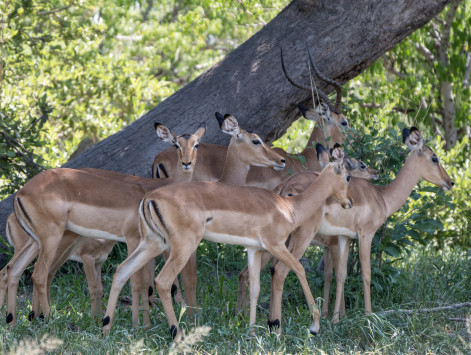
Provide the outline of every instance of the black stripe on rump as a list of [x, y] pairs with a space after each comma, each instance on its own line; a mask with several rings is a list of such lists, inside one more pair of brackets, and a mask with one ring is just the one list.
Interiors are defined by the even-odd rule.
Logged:
[[32, 221], [31, 219], [24, 208], [24, 207], [19, 197], [16, 198], [16, 199], [21, 210], [24, 215], [29, 222], [31, 226], [32, 225]]
[[[166, 178], [170, 177], [169, 176], [163, 164], [161, 163], [157, 165], [159, 166], [159, 167], [162, 171]], [[160, 179], [160, 175], [159, 173], [159, 177]]]
[[163, 217], [159, 209], [158, 208], [157, 204], [155, 200], [151, 200], [150, 202], [152, 205], [154, 209], [154, 210], [158, 217], [160, 222], [162, 225], [167, 235], [169, 234], [168, 228], [167, 227], [163, 219]]

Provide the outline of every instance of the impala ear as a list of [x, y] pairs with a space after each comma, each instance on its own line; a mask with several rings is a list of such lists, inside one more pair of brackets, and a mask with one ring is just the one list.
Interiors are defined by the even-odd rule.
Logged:
[[319, 106], [317, 108], [317, 112], [325, 119], [330, 122], [331, 120], [331, 114], [330, 110], [328, 106], [325, 102], [321, 102]]
[[344, 163], [345, 168], [350, 172], [356, 168], [356, 164], [351, 160], [349, 156], [345, 154]]
[[326, 167], [329, 162], [329, 153], [325, 147], [322, 144], [318, 143], [317, 142], [316, 147], [317, 157], [321, 167], [323, 169]]
[[202, 122], [199, 127], [197, 131], [194, 134], [197, 138], [198, 141], [200, 141], [205, 133], [207, 129], [207, 125], [206, 122]]
[[220, 125], [220, 128], [224, 133], [229, 134], [233, 136], [237, 136], [240, 132], [240, 129], [238, 121], [231, 115], [229, 114], [225, 114], [221, 121], [221, 118], [220, 114], [215, 116], [217, 118]]
[[177, 136], [168, 128], [164, 125], [160, 123], [156, 122], [154, 125], [155, 130], [158, 137], [162, 140], [170, 144], [176, 144], [177, 142]]
[[345, 155], [344, 151], [343, 150], [340, 145], [341, 144], [336, 143], [333, 148], [332, 152], [331, 153], [333, 159], [335, 163], [341, 163], [344, 161]]
[[403, 141], [410, 150], [421, 150], [423, 147], [424, 142], [421, 134], [419, 130], [415, 127], [411, 127], [410, 129], [404, 128], [403, 133]]

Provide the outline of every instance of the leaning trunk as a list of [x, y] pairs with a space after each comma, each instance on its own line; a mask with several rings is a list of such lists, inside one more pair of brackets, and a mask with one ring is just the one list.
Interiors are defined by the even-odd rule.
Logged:
[[[107, 169], [144, 176], [150, 176], [153, 157], [167, 147], [157, 143], [152, 123], [157, 121], [169, 126], [178, 133], [192, 132], [203, 119], [209, 123], [205, 141], [227, 145], [228, 139], [220, 133], [213, 112], [220, 111], [233, 114], [245, 128], [257, 131], [265, 141], [270, 142], [281, 136], [293, 121], [298, 118], [297, 104], [310, 102], [309, 93], [292, 86], [283, 75], [280, 62], [280, 50], [283, 46], [288, 74], [298, 81], [309, 82], [305, 43], [309, 45], [318, 68], [326, 75], [343, 83], [358, 75], [384, 53], [436, 15], [448, 4], [450, 0], [381, 0], [359, 0], [355, 1], [327, 0], [295, 0], [260, 31], [213, 67], [126, 128], [101, 142], [67, 164], [67, 168], [90, 167]], [[6, 217], [11, 211], [11, 197], [0, 204], [0, 231], [4, 231]], [[319, 87], [328, 93], [333, 89], [320, 82]]]

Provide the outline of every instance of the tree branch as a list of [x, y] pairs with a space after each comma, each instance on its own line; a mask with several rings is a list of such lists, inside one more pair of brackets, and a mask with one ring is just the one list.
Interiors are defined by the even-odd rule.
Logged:
[[433, 70], [434, 67], [435, 57], [433, 54], [424, 44], [420, 43], [414, 43], [415, 47], [418, 51], [419, 53], [423, 55], [428, 63]]
[[36, 14], [39, 16], [54, 14], [58, 12], [66, 10], [72, 6], [74, 5], [72, 4], [65, 6], [60, 8], [48, 11], [40, 11]]
[[[408, 108], [404, 108], [396, 106], [395, 105], [392, 109], [393, 111], [407, 114], [410, 113], [418, 111], [416, 109]], [[376, 103], [360, 103], [360, 107], [366, 108], [379, 109], [384, 107], [384, 105]]]
[[384, 315], [393, 313], [402, 312], [400, 313], [413, 314], [419, 312], [427, 313], [434, 312], [442, 311], [451, 310], [457, 309], [465, 307], [471, 307], [471, 302], [463, 302], [465, 303], [460, 303], [448, 306], [429, 308], [420, 309], [414, 310], [405, 310], [401, 309], [395, 310], [390, 310], [378, 312], [376, 314], [380, 315]]
[[45, 170], [46, 168], [39, 164], [38, 164], [31, 159], [27, 154], [31, 154], [24, 146], [15, 139], [4, 132], [0, 130], [0, 136], [1, 134], [4, 138], [7, 144], [12, 147], [15, 151], [17, 155], [19, 155], [33, 168], [39, 171], [41, 170]]
[[148, 0], [148, 3], [146, 8], [143, 12], [142, 14], [143, 18], [143, 22], [146, 22], [148, 18], [149, 13], [153, 6], [153, 0]]

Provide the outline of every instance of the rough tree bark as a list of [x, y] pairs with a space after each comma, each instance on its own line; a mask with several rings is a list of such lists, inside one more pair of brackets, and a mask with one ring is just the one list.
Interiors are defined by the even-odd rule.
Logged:
[[[144, 176], [150, 176], [152, 157], [168, 147], [157, 143], [153, 127], [155, 120], [167, 125], [177, 133], [192, 132], [201, 121], [207, 121], [208, 128], [204, 141], [226, 145], [228, 140], [217, 128], [214, 111], [232, 113], [246, 129], [256, 130], [265, 141], [270, 142], [281, 136], [293, 121], [298, 118], [297, 104], [309, 102], [309, 94], [289, 84], [282, 71], [280, 61], [280, 48], [283, 47], [288, 71], [292, 77], [301, 82], [308, 84], [305, 43], [309, 45], [319, 69], [328, 76], [343, 83], [355, 77], [384, 53], [435, 16], [448, 4], [451, 0], [356, 0], [295, 0], [260, 31], [213, 67], [126, 128], [101, 142], [65, 165], [72, 168], [83, 166], [107, 169]], [[5, 221], [12, 208], [11, 196], [0, 203], [0, 235], [4, 232]], [[328, 92], [333, 90], [321, 82], [320, 87]]]

